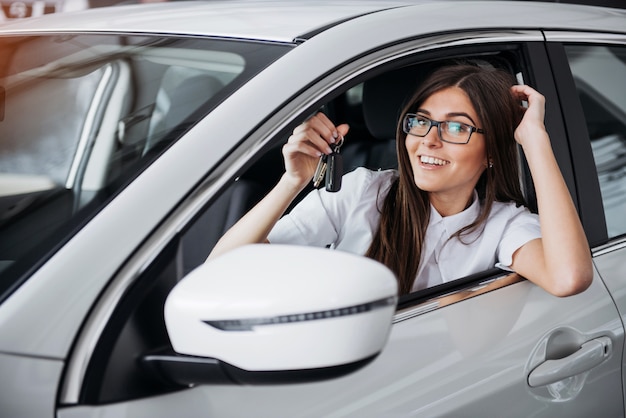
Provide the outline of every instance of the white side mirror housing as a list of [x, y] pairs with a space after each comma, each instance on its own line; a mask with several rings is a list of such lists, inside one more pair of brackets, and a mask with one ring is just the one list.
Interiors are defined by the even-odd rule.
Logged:
[[309, 247], [257, 244], [238, 248], [200, 266], [178, 283], [168, 296], [165, 306], [165, 321], [174, 351], [183, 355], [214, 359], [245, 372], [275, 373], [325, 369], [359, 363], [365, 364], [381, 351], [387, 340], [397, 302], [397, 283], [394, 275], [387, 267], [370, 259], [342, 252]]

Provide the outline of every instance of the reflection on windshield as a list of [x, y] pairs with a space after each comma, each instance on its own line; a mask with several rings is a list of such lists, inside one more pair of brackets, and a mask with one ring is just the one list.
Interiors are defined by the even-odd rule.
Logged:
[[65, 240], [194, 124], [257, 72], [288, 50], [285, 46], [243, 42], [139, 36], [95, 35], [65, 35], [0, 37], [0, 270], [0, 295], [29, 268], [41, 261], [43, 256]]

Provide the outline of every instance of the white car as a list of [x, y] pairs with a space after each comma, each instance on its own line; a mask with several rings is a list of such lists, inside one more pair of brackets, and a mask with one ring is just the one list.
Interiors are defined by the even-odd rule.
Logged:
[[[573, 417], [624, 416], [626, 271], [626, 10], [524, 1], [263, 1], [259, 0], [128, 5], [7, 22], [0, 29], [0, 417], [362, 417], [449, 416]], [[397, 298], [395, 279], [386, 268], [364, 257], [324, 249], [271, 245], [248, 245], [204, 264], [218, 237], [275, 184], [283, 169], [280, 149], [294, 127], [318, 110], [352, 127], [341, 150], [346, 172], [359, 167], [395, 168], [395, 130], [398, 108], [427, 72], [445, 63], [460, 60], [500, 67], [546, 96], [546, 126], [590, 243], [595, 269], [593, 284], [580, 295], [560, 299], [516, 275], [495, 269]], [[537, 210], [529, 172], [524, 164], [519, 177], [531, 210]]]

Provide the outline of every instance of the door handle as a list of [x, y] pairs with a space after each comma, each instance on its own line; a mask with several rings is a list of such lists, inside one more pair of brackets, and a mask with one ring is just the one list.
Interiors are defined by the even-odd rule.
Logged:
[[579, 374], [589, 370], [597, 366], [610, 356], [612, 349], [612, 344], [610, 338], [606, 337], [601, 337], [582, 344], [579, 350], [564, 358], [555, 360], [548, 360], [540, 364], [529, 374], [528, 383], [530, 387], [536, 387], [545, 386]]

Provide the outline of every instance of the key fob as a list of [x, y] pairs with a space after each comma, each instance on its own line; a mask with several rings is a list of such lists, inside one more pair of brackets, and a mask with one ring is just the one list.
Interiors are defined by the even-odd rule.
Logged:
[[336, 192], [340, 190], [341, 186], [343, 171], [343, 162], [342, 155], [338, 153], [334, 152], [329, 155], [326, 162], [327, 164], [325, 182], [325, 187], [326, 191], [331, 192]]

